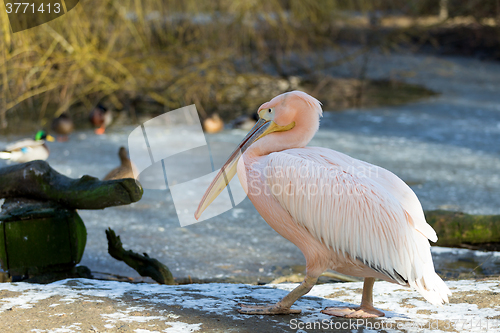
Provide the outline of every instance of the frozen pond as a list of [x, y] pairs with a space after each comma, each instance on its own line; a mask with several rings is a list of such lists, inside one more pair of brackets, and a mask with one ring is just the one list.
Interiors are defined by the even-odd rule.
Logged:
[[[421, 84], [443, 94], [415, 104], [393, 107], [326, 113], [319, 132], [310, 145], [331, 148], [389, 169], [409, 183], [420, 199], [425, 210], [440, 209], [456, 210], [474, 214], [500, 214], [500, 65], [469, 59], [439, 58], [430, 56], [400, 55], [388, 56], [374, 55], [370, 63], [369, 78], [397, 77], [407, 82]], [[94, 271], [106, 272], [135, 277], [137, 273], [121, 262], [116, 261], [108, 255], [104, 230], [110, 226], [120, 235], [125, 248], [140, 252], [144, 252], [168, 265], [176, 277], [213, 278], [253, 282], [260, 279], [266, 283], [272, 278], [303, 270], [305, 262], [300, 251], [270, 228], [246, 199], [238, 207], [205, 222], [181, 228], [168, 190], [146, 190], [142, 200], [129, 206], [110, 208], [100, 211], [79, 211], [88, 229], [88, 241], [82, 263]], [[134, 127], [118, 128], [110, 128], [108, 135], [97, 137], [91, 131], [74, 133], [68, 143], [50, 143], [51, 154], [48, 160], [52, 167], [71, 178], [88, 174], [102, 178], [107, 172], [118, 165], [117, 151], [120, 146], [127, 144], [127, 137]], [[473, 277], [477, 274], [496, 275], [500, 274], [500, 255], [464, 250], [449, 251], [437, 248], [433, 250], [437, 270], [455, 278], [461, 273]], [[210, 143], [222, 142], [234, 147], [245, 134], [237, 129], [206, 137]], [[226, 158], [229, 150], [211, 151], [219, 159]], [[15, 138], [0, 138], [0, 146]], [[345, 70], [333, 69], [336, 74], [349, 75]]]

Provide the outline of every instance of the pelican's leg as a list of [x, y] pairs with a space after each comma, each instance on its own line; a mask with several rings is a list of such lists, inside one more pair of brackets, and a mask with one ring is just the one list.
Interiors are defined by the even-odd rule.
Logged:
[[297, 314], [302, 311], [299, 309], [291, 309], [291, 307], [297, 299], [304, 295], [308, 293], [317, 282], [317, 278], [307, 275], [302, 283], [288, 294], [282, 300], [275, 304], [271, 304], [260, 306], [255, 306], [240, 304], [242, 308], [237, 311], [243, 314], [253, 314], [257, 315], [264, 314]]
[[360, 307], [352, 309], [350, 308], [327, 308], [321, 311], [323, 313], [340, 317], [359, 318], [381, 317], [385, 316], [384, 312], [378, 310], [373, 307], [373, 286], [376, 278], [364, 278], [364, 284], [363, 288], [362, 299]]

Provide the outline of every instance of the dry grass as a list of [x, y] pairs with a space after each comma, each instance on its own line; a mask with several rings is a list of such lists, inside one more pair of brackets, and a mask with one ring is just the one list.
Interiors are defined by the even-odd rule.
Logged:
[[[132, 118], [145, 106], [162, 110], [175, 108], [196, 102], [202, 117], [212, 112], [242, 114], [254, 109], [273, 95], [294, 88], [293, 75], [299, 72], [308, 74], [351, 59], [375, 45], [367, 45], [358, 52], [329, 64], [325, 59], [310, 64], [296, 55], [333, 47], [339, 51], [338, 35], [342, 26], [367, 25], [366, 14], [375, 8], [371, 1], [354, 2], [314, 0], [210, 0], [86, 0], [62, 17], [41, 26], [12, 34], [5, 11], [0, 10], [0, 133], [6, 131], [9, 120], [11, 132], [27, 117], [43, 125], [54, 116], [68, 110], [74, 115], [83, 119], [90, 108], [100, 102], [116, 109], [128, 109]], [[381, 1], [379, 5], [390, 3], [397, 8], [403, 6], [397, 0]], [[258, 77], [264, 73], [274, 73], [275, 77]], [[264, 88], [261, 82], [278, 80]], [[400, 25], [414, 24], [413, 20], [407, 20]], [[363, 14], [361, 19], [353, 11]]]
[[[320, 41], [317, 33], [311, 32], [324, 22], [328, 22], [320, 0], [303, 1], [293, 0], [285, 8], [280, 1], [273, 0], [200, 2], [193, 0], [87, 0], [62, 17], [41, 26], [12, 34], [5, 11], [0, 11], [0, 63], [0, 123], [2, 128], [6, 127], [9, 114], [44, 119], [78, 106], [83, 110], [89, 109], [103, 99], [115, 108], [122, 109], [139, 98], [171, 109], [194, 102], [208, 108], [227, 101], [237, 77], [245, 86], [247, 76], [237, 74], [251, 71], [269, 60], [279, 66], [279, 56], [293, 49], [304, 50]], [[238, 62], [246, 64], [244, 69]], [[306, 21], [314, 24], [302, 24]]]

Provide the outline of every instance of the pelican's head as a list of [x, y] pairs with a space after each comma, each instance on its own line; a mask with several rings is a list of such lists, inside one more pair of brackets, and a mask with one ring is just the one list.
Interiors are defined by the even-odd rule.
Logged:
[[[229, 183], [236, 173], [238, 161], [242, 155], [249, 147], [264, 152], [278, 151], [282, 149], [304, 147], [313, 137], [319, 127], [319, 119], [322, 115], [321, 103], [313, 97], [301, 91], [292, 91], [275, 97], [270, 101], [263, 104], [259, 107], [258, 112], [259, 120], [234, 151], [219, 172], [205, 193], [201, 201], [195, 214], [195, 218], [198, 220], [202, 213], [224, 189]], [[281, 135], [276, 132], [289, 132], [290, 135]], [[267, 135], [274, 133], [272, 138]], [[265, 136], [267, 140], [260, 140]]]
[[[293, 148], [304, 147], [312, 138], [319, 128], [319, 119], [322, 115], [321, 103], [315, 98], [301, 91], [293, 91], [276, 96], [270, 101], [263, 104], [258, 108], [259, 122], [256, 126], [260, 124], [265, 130], [254, 142], [266, 135], [275, 132], [283, 132], [292, 130], [290, 134], [286, 136], [287, 148]], [[285, 136], [279, 136], [275, 135], [272, 140], [279, 140], [280, 137], [285, 138]], [[270, 138], [268, 142], [259, 144], [265, 145], [269, 145]]]

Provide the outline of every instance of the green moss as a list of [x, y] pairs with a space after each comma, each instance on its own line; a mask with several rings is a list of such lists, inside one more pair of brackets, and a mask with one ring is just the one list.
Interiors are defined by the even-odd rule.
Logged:
[[434, 228], [439, 238], [436, 245], [445, 246], [459, 246], [462, 244], [470, 244], [475, 245], [489, 243], [500, 243], [500, 215], [472, 215], [456, 212], [438, 210], [436, 211], [429, 211], [425, 213], [427, 222]]
[[46, 272], [66, 270], [70, 269], [80, 262], [86, 243], [86, 230], [83, 222], [75, 210], [68, 210], [45, 203], [39, 203], [27, 202], [11, 209], [0, 216], [0, 244], [1, 270], [8, 271], [10, 275], [34, 275]]
[[132, 179], [123, 179], [107, 181], [100, 181], [96, 178], [89, 176], [84, 176], [80, 179], [69, 178], [58, 173], [54, 170], [44, 161], [33, 161], [27, 163], [6, 167], [0, 169], [0, 197], [9, 198], [15, 197], [30, 198], [55, 202], [67, 208], [82, 209], [100, 209], [112, 206], [128, 204], [140, 200], [144, 191], [139, 183]]

